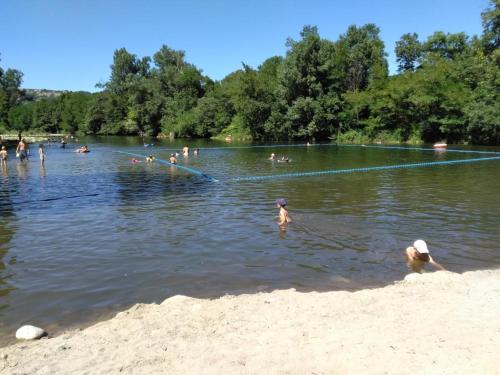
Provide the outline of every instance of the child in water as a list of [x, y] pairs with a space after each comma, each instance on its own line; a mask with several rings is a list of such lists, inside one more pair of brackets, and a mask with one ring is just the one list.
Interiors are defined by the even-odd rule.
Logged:
[[424, 267], [425, 263], [430, 263], [436, 268], [440, 270], [445, 270], [445, 268], [438, 263], [433, 260], [429, 253], [426, 242], [422, 240], [416, 240], [413, 245], [406, 249], [406, 254], [408, 267], [414, 272], [421, 273]]
[[151, 163], [154, 162], [155, 158], [153, 155], [148, 155], [150, 156], [146, 157], [146, 161], [147, 163]]
[[8, 158], [8, 154], [5, 146], [2, 146], [0, 153], [0, 163], [2, 164], [6, 164]]
[[278, 225], [280, 226], [284, 226], [284, 225], [289, 223], [292, 221], [290, 216], [286, 208], [285, 208], [287, 204], [286, 200], [284, 198], [280, 198], [276, 200], [276, 205], [278, 209], [279, 207]]
[[44, 162], [46, 158], [45, 149], [43, 144], [39, 144], [39, 148], [38, 150], [40, 161], [41, 164], [44, 165]]
[[175, 164], [177, 164], [177, 160], [175, 156], [175, 154], [171, 154], [171, 155], [169, 159], [170, 163]]

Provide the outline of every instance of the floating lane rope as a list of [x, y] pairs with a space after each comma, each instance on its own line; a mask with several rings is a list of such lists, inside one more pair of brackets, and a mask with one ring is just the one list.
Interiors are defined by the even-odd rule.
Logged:
[[[184, 170], [191, 173], [205, 178], [213, 182], [218, 182], [218, 180], [211, 176], [206, 174], [199, 170], [181, 165], [179, 164], [170, 163], [169, 161], [161, 159], [156, 158], [155, 160], [160, 163], [163, 164], [175, 167], [179, 169]], [[145, 158], [147, 156], [145, 155], [122, 151], [114, 151], [121, 154], [131, 155], [130, 156]]]
[[323, 175], [344, 174], [362, 172], [378, 171], [396, 169], [400, 169], [415, 168], [436, 166], [449, 165], [487, 161], [500, 160], [500, 156], [495, 157], [488, 157], [447, 161], [427, 162], [381, 166], [377, 166], [361, 168], [342, 169], [336, 170], [330, 170], [306, 172], [289, 173], [273, 175], [255, 176], [248, 176], [236, 177], [229, 180], [238, 182], [277, 179], [282, 178], [305, 177], [319, 176]]
[[442, 150], [442, 152], [450, 152], [480, 154], [487, 154], [500, 155], [500, 152], [492, 151], [467, 150], [457, 149], [445, 149], [425, 148], [413, 147], [391, 146], [365, 145], [356, 145], [338, 144], [337, 147], [357, 147], [368, 148], [389, 149], [393, 149], [413, 151], [437, 151]]

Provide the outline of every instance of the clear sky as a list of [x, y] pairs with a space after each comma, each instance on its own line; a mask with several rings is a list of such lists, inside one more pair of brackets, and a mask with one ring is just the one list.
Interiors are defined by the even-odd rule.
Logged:
[[290, 0], [54, 0], [0, 0], [0, 65], [4, 68], [16, 68], [24, 73], [23, 88], [39, 88], [96, 91], [94, 84], [108, 80], [114, 50], [123, 47], [139, 57], [152, 56], [163, 44], [185, 51], [187, 61], [194, 64], [213, 79], [220, 79], [241, 67], [241, 61], [255, 68], [269, 57], [286, 53], [285, 43], [287, 38], [299, 39], [299, 33], [304, 25], [317, 25], [321, 37], [335, 41], [352, 24], [361, 25], [374, 22], [381, 30], [381, 37], [385, 44], [391, 72], [395, 72], [394, 45], [403, 33], [418, 32], [421, 41], [435, 31], [464, 32], [471, 36], [482, 32], [480, 13], [490, 4], [488, 0]]

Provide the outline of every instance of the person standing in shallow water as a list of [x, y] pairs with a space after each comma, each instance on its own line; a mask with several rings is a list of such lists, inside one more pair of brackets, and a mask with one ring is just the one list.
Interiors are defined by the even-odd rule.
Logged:
[[428, 248], [426, 242], [422, 240], [416, 240], [413, 245], [406, 249], [407, 265], [414, 272], [421, 273], [426, 263], [429, 263], [439, 270], [445, 270], [445, 268], [438, 263], [430, 256]]
[[282, 228], [286, 228], [286, 225], [292, 221], [292, 220], [287, 209], [285, 208], [287, 204], [287, 202], [284, 198], [280, 198], [276, 200], [276, 205], [278, 209], [279, 207], [278, 225]]
[[5, 146], [3, 146], [1, 147], [0, 156], [0, 163], [3, 165], [5, 165], [7, 161], [8, 157], [8, 153]]
[[16, 150], [16, 154], [20, 159], [20, 161], [23, 161], [28, 159], [28, 145], [25, 139], [23, 137], [19, 142], [17, 147]]
[[39, 144], [39, 148], [38, 151], [41, 165], [45, 165], [44, 164], [46, 158], [45, 149], [43, 144]]

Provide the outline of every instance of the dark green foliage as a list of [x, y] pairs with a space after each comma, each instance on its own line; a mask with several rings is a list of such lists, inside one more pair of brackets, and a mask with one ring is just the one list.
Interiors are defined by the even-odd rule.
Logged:
[[22, 81], [23, 72], [13, 69], [7, 69], [5, 72], [0, 65], [0, 130], [4, 129], [8, 129], [11, 127], [9, 119], [9, 112], [11, 108], [13, 108], [20, 103], [23, 93], [20, 88]]
[[418, 35], [415, 33], [409, 33], [403, 35], [400, 40], [396, 42], [396, 46], [395, 50], [397, 58], [398, 66], [398, 70], [401, 72], [409, 71], [413, 71], [419, 66], [422, 53], [422, 46], [418, 39]]
[[500, 47], [500, 0], [491, 0], [491, 6], [481, 14], [483, 27], [484, 29], [482, 40], [483, 44], [486, 54], [491, 54]]

